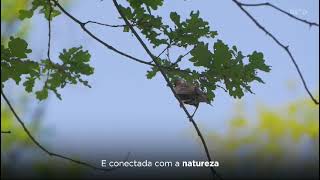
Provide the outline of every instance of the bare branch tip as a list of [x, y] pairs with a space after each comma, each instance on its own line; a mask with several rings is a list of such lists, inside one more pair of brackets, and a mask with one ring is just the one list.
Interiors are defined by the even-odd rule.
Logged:
[[1, 134], [10, 134], [12, 132], [10, 131], [1, 131]]

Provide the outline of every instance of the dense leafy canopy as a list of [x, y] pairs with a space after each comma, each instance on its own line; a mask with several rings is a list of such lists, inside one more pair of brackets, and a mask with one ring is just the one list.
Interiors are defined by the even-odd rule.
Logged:
[[[212, 30], [208, 22], [201, 18], [199, 10], [190, 12], [189, 17], [183, 18], [176, 12], [170, 12], [168, 24], [164, 23], [163, 18], [154, 14], [163, 4], [164, 0], [127, 0], [129, 5], [128, 7], [121, 6], [121, 11], [133, 26], [139, 29], [152, 46], [157, 49], [161, 49], [165, 48], [167, 52], [165, 58], [163, 53], [155, 58], [165, 71], [171, 82], [179, 78], [184, 79], [191, 83], [198, 85], [201, 89], [207, 93], [210, 101], [214, 99], [215, 95], [214, 91], [219, 87], [224, 88], [233, 98], [241, 98], [246, 91], [253, 93], [249, 84], [254, 81], [264, 83], [262, 79], [258, 76], [258, 71], [269, 72], [270, 68], [265, 62], [263, 54], [255, 51], [251, 53], [245, 54], [238, 50], [237, 46], [229, 46], [220, 39], [216, 38], [218, 35], [217, 31]], [[89, 65], [90, 55], [87, 51], [83, 51], [81, 47], [64, 50], [59, 57], [62, 63], [54, 63], [48, 59], [37, 61], [28, 59], [28, 54], [32, 52], [28, 48], [28, 43], [19, 38], [12, 37], [7, 47], [1, 44], [1, 74], [3, 75], [1, 79], [2, 87], [8, 79], [13, 79], [17, 84], [23, 80], [26, 92], [32, 92], [37, 79], [45, 79], [43, 88], [35, 92], [38, 99], [42, 100], [47, 98], [49, 89], [53, 92], [61, 99], [61, 96], [56, 89], [65, 87], [66, 84], [76, 84], [79, 82], [89, 87], [88, 82], [82, 79], [82, 76], [92, 75], [94, 69]], [[20, 10], [19, 19], [31, 18], [36, 10], [40, 8], [39, 12], [44, 14], [46, 19], [50, 20], [60, 14], [54, 5], [53, 1], [43, 0], [33, 0], [30, 10]], [[175, 60], [171, 60], [169, 53], [171, 48], [179, 48], [188, 53], [176, 55]], [[147, 78], [152, 79], [159, 72], [159, 67], [153, 67], [147, 73]], [[182, 69], [181, 64], [185, 64], [187, 60], [189, 67]], [[128, 26], [124, 26], [124, 32], [129, 32], [130, 30]]]
[[[141, 30], [141, 32], [155, 48], [157, 47], [164, 46], [168, 49], [175, 47], [181, 48], [185, 50], [190, 49], [190, 55], [188, 60], [194, 65], [186, 70], [190, 73], [175, 71], [168, 71], [167, 74], [171, 81], [181, 78], [198, 85], [208, 94], [210, 101], [214, 99], [214, 91], [221, 82], [225, 84], [225, 88], [232, 97], [236, 98], [240, 98], [244, 95], [244, 91], [248, 91], [252, 93], [249, 83], [256, 81], [263, 83], [263, 80], [257, 75], [258, 71], [270, 72], [270, 67], [266, 65], [263, 54], [255, 51], [250, 54], [245, 55], [234, 46], [230, 47], [221, 40], [214, 39], [218, 35], [217, 31], [210, 30], [209, 23], [202, 19], [199, 11], [192, 11], [189, 17], [183, 20], [177, 12], [170, 12], [170, 19], [174, 25], [170, 26], [162, 21], [162, 17], [152, 15], [152, 10], [157, 10], [164, 2], [160, 0], [158, 1], [138, 0], [128, 0], [130, 7], [125, 7], [121, 6], [121, 10], [129, 21], [134, 25]], [[180, 54], [176, 61], [170, 61], [169, 57], [164, 58], [158, 57], [158, 63], [165, 67], [169, 67], [179, 69], [179, 64], [186, 55]], [[158, 72], [160, 68], [154, 67], [147, 72], [147, 78], [152, 79]], [[129, 30], [126, 26], [123, 31], [128, 32]], [[209, 45], [213, 43], [213, 48]]]

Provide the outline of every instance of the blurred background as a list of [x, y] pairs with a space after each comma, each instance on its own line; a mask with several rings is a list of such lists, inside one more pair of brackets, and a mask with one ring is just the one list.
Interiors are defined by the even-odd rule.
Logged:
[[[63, 14], [52, 20], [52, 59], [57, 60], [62, 49], [81, 45], [92, 54], [91, 63], [96, 72], [88, 78], [91, 88], [78, 85], [61, 89], [62, 101], [50, 94], [48, 100], [39, 102], [32, 94], [26, 94], [22, 86], [18, 86], [12, 81], [7, 83], [4, 90], [21, 117], [37, 139], [52, 151], [100, 166], [101, 159], [112, 160], [123, 160], [127, 153], [132, 152], [128, 160], [207, 160], [199, 138], [161, 76], [157, 75], [154, 79], [148, 80], [145, 75], [149, 67], [131, 61], [110, 51], [83, 32], [79, 26]], [[224, 178], [239, 177], [282, 177], [284, 172], [290, 171], [287, 176], [294, 177], [305, 176], [318, 179], [319, 169], [319, 107], [313, 104], [303, 87], [296, 71], [287, 54], [251, 22], [245, 14], [231, 1], [212, 1], [208, 0], [190, 1], [164, 1], [164, 6], [157, 12], [167, 20], [170, 11], [177, 11], [184, 18], [193, 10], [200, 10], [200, 16], [209, 22], [211, 28], [218, 31], [218, 37], [230, 45], [235, 45], [246, 54], [255, 50], [265, 53], [266, 64], [271, 66], [272, 72], [260, 75], [266, 84], [252, 83], [252, 89], [255, 94], [247, 94], [241, 99], [234, 99], [222, 90], [217, 90], [213, 106], [201, 105], [195, 118], [209, 146], [210, 152], [214, 160], [219, 161], [220, 165], [217, 170]], [[34, 145], [14, 118], [4, 101], [1, 98], [1, 130], [10, 130], [12, 134], [1, 134], [1, 177], [12, 177], [25, 163], [36, 176], [59, 176], [66, 174], [75, 177], [89, 177], [93, 175], [107, 177], [127, 172], [133, 176], [150, 177], [174, 170], [168, 168], [158, 169], [154, 171], [147, 171], [143, 169], [121, 169], [108, 173], [99, 172], [62, 160], [50, 157]], [[267, 7], [247, 8], [261, 23], [285, 44], [289, 44], [292, 52], [296, 59], [313, 94], [319, 98], [319, 28], [307, 26]], [[36, 59], [46, 59], [47, 47], [47, 23], [42, 14], [36, 14], [32, 19], [22, 21], [18, 20], [18, 11], [29, 7], [32, 0], [1, 0], [1, 44], [6, 43], [10, 36], [24, 37], [33, 51], [31, 56]], [[63, 6], [73, 15], [83, 21], [91, 20], [111, 24], [122, 24], [117, 12], [111, 1], [88, 0], [63, 0]], [[118, 29], [91, 24], [89, 29], [101, 39], [126, 52], [143, 59], [148, 57], [133, 36]], [[319, 1], [274, 0], [270, 2], [304, 19], [319, 23]], [[180, 169], [181, 173], [169, 173], [167, 177], [192, 177], [200, 174], [210, 179], [210, 170], [204, 168]], [[160, 48], [153, 51], [160, 52]]]

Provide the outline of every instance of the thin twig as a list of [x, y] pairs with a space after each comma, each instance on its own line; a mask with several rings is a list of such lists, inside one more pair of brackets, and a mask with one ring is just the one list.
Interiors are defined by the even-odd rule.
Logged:
[[49, 10], [48, 25], [48, 42], [47, 57], [50, 62], [51, 60], [50, 55], [51, 39], [51, 20], [52, 8], [50, 0], [47, 0], [49, 6]]
[[166, 51], [172, 46], [169, 44], [168, 45], [157, 57], [158, 58]]
[[[156, 59], [158, 59], [164, 52], [169, 50], [171, 46], [171, 44], [168, 44], [166, 48], [162, 50], [162, 52], [157, 55]], [[154, 62], [153, 61], [152, 59], [150, 63]], [[170, 67], [171, 67], [171, 66], [170, 65]]]
[[215, 85], [220, 88], [226, 92], [228, 92], [227, 89], [226, 90], [223, 86], [219, 85]]
[[[132, 32], [140, 43], [144, 49], [153, 61], [157, 66], [162, 75], [170, 88], [172, 92], [178, 101], [180, 105], [183, 109], [187, 116], [190, 122], [192, 122], [193, 125], [200, 138], [205, 150], [206, 154], [207, 157], [209, 161], [212, 161], [208, 148], [202, 134], [193, 118], [188, 111], [179, 97], [176, 93], [166, 74], [155, 57], [151, 52], [147, 46], [135, 30], [131, 25], [123, 13], [122, 13], [120, 8], [119, 5], [116, 0], [113, 0], [113, 2], [119, 13], [122, 18], [129, 27]], [[221, 178], [213, 167], [210, 167], [210, 168], [214, 178], [216, 175], [220, 180]]]
[[311, 22], [307, 20], [300, 18], [282, 9], [276, 6], [271, 3], [268, 2], [264, 3], [252, 3], [254, 4], [243, 3], [238, 1], [239, 4], [241, 4], [241, 6], [268, 6], [273, 8], [292, 18], [296, 20], [304, 23], [310, 26], [310, 27], [313, 26], [318, 26], [319, 28], [319, 24], [315, 22]]
[[319, 104], [318, 100], [314, 97], [307, 86], [306, 82], [298, 65], [290, 50], [289, 51], [289, 46], [287, 46], [282, 43], [272, 34], [261, 25], [248, 11], [244, 9], [242, 3], [236, 0], [232, 0], [248, 17], [252, 20], [257, 27], [263, 31], [276, 42], [279, 46], [285, 50], [285, 51], [289, 56], [297, 71], [299, 75], [305, 89], [314, 103], [318, 105]]
[[170, 54], [170, 49], [167, 49], [166, 54], [167, 58], [171, 63]]
[[195, 109], [192, 115], [190, 116], [193, 118], [198, 109], [199, 105], [200, 104], [198, 104]]
[[[111, 171], [116, 169], [119, 167], [113, 168], [105, 168], [97, 167], [85, 162], [73, 159], [69, 157], [59, 154], [55, 153], [50, 151], [46, 148], [39, 142], [35, 139], [22, 120], [17, 114], [10, 102], [6, 96], [3, 91], [3, 89], [1, 89], [1, 96], [2, 96], [9, 107], [11, 111], [24, 130], [25, 132], [34, 144], [38, 147], [44, 152], [50, 156], [57, 157], [61, 158], [62, 159], [68, 160], [77, 164], [85, 166], [96, 170], [107, 171]], [[125, 158], [125, 162], [129, 157], [130, 153], [129, 152]]]
[[[47, 0], [48, 6], [49, 4], [49, 9], [48, 24], [48, 42], [47, 53], [47, 57], [50, 62], [52, 62], [51, 59], [50, 55], [51, 49], [51, 22], [52, 8], [50, 0]], [[44, 87], [46, 87], [48, 82], [48, 78], [49, 80], [51, 70], [47, 70], [47, 76], [46, 80], [44, 84]]]
[[89, 24], [96, 24], [108, 27], [124, 27], [127, 25], [113, 25], [102, 23], [96, 21], [92, 21], [91, 20], [84, 22], [84, 25]]
[[186, 53], [178, 57], [178, 59], [171, 65], [172, 67], [176, 65], [183, 60], [183, 58], [189, 54], [192, 50], [193, 49], [190, 50]]
[[1, 131], [1, 134], [10, 134], [12, 132], [10, 131]]

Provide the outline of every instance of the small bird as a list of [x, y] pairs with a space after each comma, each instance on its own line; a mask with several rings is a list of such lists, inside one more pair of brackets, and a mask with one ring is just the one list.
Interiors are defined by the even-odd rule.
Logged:
[[184, 104], [195, 106], [196, 109], [192, 115], [193, 117], [201, 102], [206, 102], [206, 103], [211, 105], [209, 100], [206, 94], [198, 87], [194, 85], [190, 84], [188, 84], [185, 80], [179, 79], [174, 82], [174, 89], [176, 93]]

